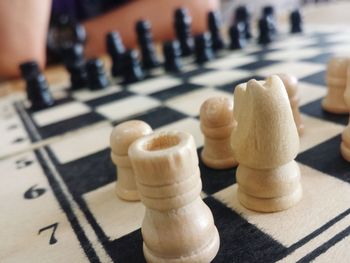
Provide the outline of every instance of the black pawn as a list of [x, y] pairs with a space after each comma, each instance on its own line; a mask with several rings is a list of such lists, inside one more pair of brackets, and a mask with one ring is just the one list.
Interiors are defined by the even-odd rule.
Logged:
[[301, 33], [303, 31], [302, 26], [302, 16], [299, 10], [293, 10], [290, 15], [290, 19], [291, 33]]
[[268, 17], [261, 17], [263, 18], [259, 19], [258, 25], [259, 29], [259, 34], [258, 43], [264, 45], [268, 44], [268, 43], [272, 42], [272, 34], [271, 25]]
[[209, 33], [202, 33], [204, 34], [197, 35], [195, 38], [195, 48], [196, 62], [199, 64], [201, 64], [213, 59], [214, 58], [214, 54], [213, 54], [211, 37]]
[[180, 46], [178, 41], [168, 41], [163, 44], [163, 53], [165, 61], [164, 64], [165, 70], [169, 72], [180, 72], [181, 68], [181, 62], [180, 58], [181, 54]]
[[122, 73], [122, 56], [125, 52], [125, 48], [123, 44], [120, 36], [118, 32], [111, 32], [107, 34], [106, 39], [106, 45], [107, 51], [111, 58], [112, 62], [112, 66], [111, 70], [112, 76], [116, 77], [121, 75]]
[[191, 35], [191, 29], [192, 19], [189, 14], [187, 9], [183, 8], [180, 8], [175, 11], [175, 20], [174, 24], [176, 35], [177, 38], [180, 44], [182, 57], [183, 56], [188, 56], [192, 54], [193, 52], [193, 39]]
[[20, 69], [22, 78], [23, 78], [27, 81], [35, 77], [39, 74], [40, 74], [40, 70], [38, 65], [37, 62], [33, 61], [30, 61], [23, 63], [20, 65]]
[[244, 25], [244, 30], [245, 36], [248, 40], [249, 39], [252, 37], [250, 25], [250, 19], [251, 17], [249, 11], [247, 7], [242, 5], [243, 6], [238, 6], [235, 11], [235, 24], [236, 24], [240, 23]]
[[87, 69], [88, 77], [88, 86], [90, 90], [97, 90], [104, 89], [109, 83], [109, 82], [105, 73], [104, 68], [103, 62], [99, 59], [95, 58], [88, 60], [86, 65]]
[[77, 44], [66, 46], [61, 49], [62, 57], [65, 66], [69, 73], [70, 73], [71, 89], [75, 90], [83, 88], [87, 86], [88, 79], [85, 62], [84, 55], [84, 48], [82, 44], [77, 43]]
[[212, 11], [208, 13], [208, 27], [211, 34], [212, 40], [212, 47], [214, 51], [216, 51], [224, 48], [225, 45], [223, 39], [221, 35], [220, 29], [221, 25], [221, 20], [219, 12], [213, 11]]
[[263, 8], [263, 17], [267, 18], [267, 19], [269, 23], [269, 27], [271, 31], [272, 34], [276, 34], [277, 33], [277, 29], [276, 22], [277, 24], [275, 14], [275, 10], [273, 6], [269, 5]]
[[122, 74], [124, 79], [124, 83], [127, 84], [139, 81], [143, 79], [144, 78], [144, 74], [140, 65], [139, 59], [138, 56], [138, 52], [135, 50], [129, 50], [124, 53], [122, 60], [123, 65], [122, 70]]
[[240, 23], [239, 23], [231, 26], [229, 30], [230, 44], [230, 49], [234, 50], [235, 49], [239, 49], [243, 48], [246, 44], [246, 41], [244, 28], [244, 24]]
[[142, 55], [142, 63], [144, 68], [147, 69], [151, 69], [158, 66], [159, 64], [158, 60], [157, 59], [156, 53], [153, 41], [153, 37], [151, 31], [151, 25], [149, 21], [141, 20], [136, 23], [136, 30], [138, 39], [138, 43], [139, 43]]
[[44, 109], [49, 107], [53, 105], [54, 101], [50, 92], [48, 86], [45, 76], [40, 72], [37, 62], [30, 61], [22, 64], [20, 66], [21, 73], [26, 82], [26, 87], [27, 97], [31, 104], [31, 109], [34, 111]]

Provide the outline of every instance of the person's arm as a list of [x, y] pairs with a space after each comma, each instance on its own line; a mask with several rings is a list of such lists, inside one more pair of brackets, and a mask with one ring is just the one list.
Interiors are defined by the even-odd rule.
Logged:
[[194, 34], [205, 31], [207, 27], [207, 13], [211, 10], [218, 9], [219, 5], [219, 0], [161, 0], [157, 1], [153, 0], [134, 0], [134, 1], [108, 13], [83, 23], [86, 29], [88, 38], [86, 46], [86, 57], [98, 56], [105, 53], [105, 37], [107, 33], [113, 30], [117, 31], [121, 34], [124, 44], [128, 47], [136, 47], [136, 42], [135, 23], [141, 19], [148, 19], [152, 24], [152, 30], [155, 41], [163, 41], [169, 39], [173, 39], [175, 34], [173, 25], [174, 13], [175, 9], [182, 7], [188, 8], [192, 17], [192, 31]]
[[19, 76], [19, 64], [28, 60], [37, 60], [42, 68], [45, 64], [46, 40], [51, 4], [51, 0], [1, 0], [0, 3], [0, 79], [15, 77]]

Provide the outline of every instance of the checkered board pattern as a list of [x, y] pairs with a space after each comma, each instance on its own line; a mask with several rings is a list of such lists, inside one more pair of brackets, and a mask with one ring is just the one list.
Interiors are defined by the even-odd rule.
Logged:
[[31, 113], [25, 100], [0, 100], [1, 132], [0, 169], [2, 183], [0, 184], [1, 226], [0, 262], [144, 262], [140, 228], [145, 208], [140, 202], [124, 202], [115, 195], [115, 168], [110, 159], [109, 138], [113, 126], [125, 120], [136, 119], [146, 121], [155, 130], [178, 130], [190, 132], [194, 136], [199, 153], [203, 145], [203, 137], [200, 131], [198, 118], [200, 105], [205, 99], [215, 96], [226, 96], [231, 98], [235, 85], [253, 78], [260, 79], [274, 73], [288, 73], [299, 77], [300, 108], [306, 129], [301, 141], [300, 152], [296, 159], [301, 169], [304, 195], [301, 203], [286, 211], [275, 213], [259, 213], [247, 210], [238, 203], [236, 195], [235, 169], [217, 171], [206, 167], [200, 162], [201, 177], [203, 182], [202, 197], [211, 210], [220, 234], [221, 243], [219, 252], [214, 262], [325, 262], [347, 262], [350, 257], [350, 164], [343, 160], [339, 152], [340, 135], [348, 121], [348, 115], [332, 115], [321, 110], [320, 102], [327, 92], [324, 81], [325, 63], [334, 53], [350, 50], [350, 34], [318, 31], [298, 36], [280, 36], [280, 39], [267, 47], [260, 47], [253, 43], [241, 51], [224, 51], [214, 60], [200, 67], [185, 60], [183, 73], [174, 75], [165, 74], [161, 69], [154, 70], [146, 80], [127, 86], [119, 84], [119, 80], [113, 80], [107, 89], [99, 91], [80, 90], [73, 93], [66, 89], [67, 85], [56, 85], [52, 90], [57, 102], [54, 107]]

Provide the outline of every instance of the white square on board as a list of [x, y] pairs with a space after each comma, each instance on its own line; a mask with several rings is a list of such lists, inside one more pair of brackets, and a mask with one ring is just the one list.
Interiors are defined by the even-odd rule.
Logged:
[[124, 99], [105, 104], [96, 108], [96, 111], [110, 120], [121, 120], [128, 117], [141, 113], [156, 107], [160, 105], [160, 102], [155, 99], [147, 97], [141, 96], [132, 96]]
[[33, 118], [36, 124], [41, 127], [61, 121], [82, 115], [90, 112], [92, 110], [88, 106], [80, 102], [74, 101], [76, 102], [70, 102], [60, 105], [45, 109], [45, 110], [40, 111], [33, 114]]
[[112, 129], [112, 125], [107, 125], [105, 126], [99, 127], [92, 129], [86, 130], [64, 137], [57, 141], [56, 141], [49, 146], [52, 151], [59, 162], [63, 164], [82, 158], [95, 153], [109, 147], [109, 140]]
[[133, 84], [129, 85], [129, 89], [134, 92], [136, 93], [143, 94], [148, 94], [163, 90], [172, 87], [174, 87], [181, 84], [182, 82], [179, 78], [175, 78], [170, 76], [164, 76], [147, 80], [146, 80]]
[[[229, 93], [212, 88], [205, 88], [193, 91], [180, 96], [175, 97], [165, 102], [165, 104], [169, 107], [190, 116], [198, 116], [199, 114], [200, 108], [203, 102], [208, 99], [212, 97], [223, 96], [232, 99], [234, 95], [230, 95]], [[235, 87], [232, 87], [232, 91], [233, 89]]]
[[208, 72], [198, 75], [195, 76], [190, 79], [190, 83], [191, 83], [204, 86], [219, 86], [230, 83], [249, 76], [250, 75], [247, 71], [235, 70], [217, 70], [209, 72]]

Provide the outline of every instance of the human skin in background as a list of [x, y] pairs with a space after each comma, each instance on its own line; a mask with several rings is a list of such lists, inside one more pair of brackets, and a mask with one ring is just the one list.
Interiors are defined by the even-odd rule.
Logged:
[[[99, 56], [105, 53], [105, 35], [112, 30], [119, 31], [126, 47], [131, 48], [136, 47], [135, 23], [141, 19], [146, 19], [150, 21], [152, 25], [152, 32], [156, 41], [172, 40], [175, 36], [173, 25], [174, 10], [180, 7], [184, 7], [188, 8], [192, 17], [192, 30], [194, 34], [205, 31], [207, 27], [207, 22], [206, 20], [208, 11], [218, 9], [220, 0], [134, 0], [129, 3], [121, 7], [89, 20], [82, 22], [86, 29], [88, 38], [86, 43], [85, 56], [90, 57]], [[46, 61], [45, 52], [51, 4], [51, 0], [0, 0], [0, 80], [17, 77], [20, 75], [19, 64], [29, 60], [36, 60], [43, 70]]]

